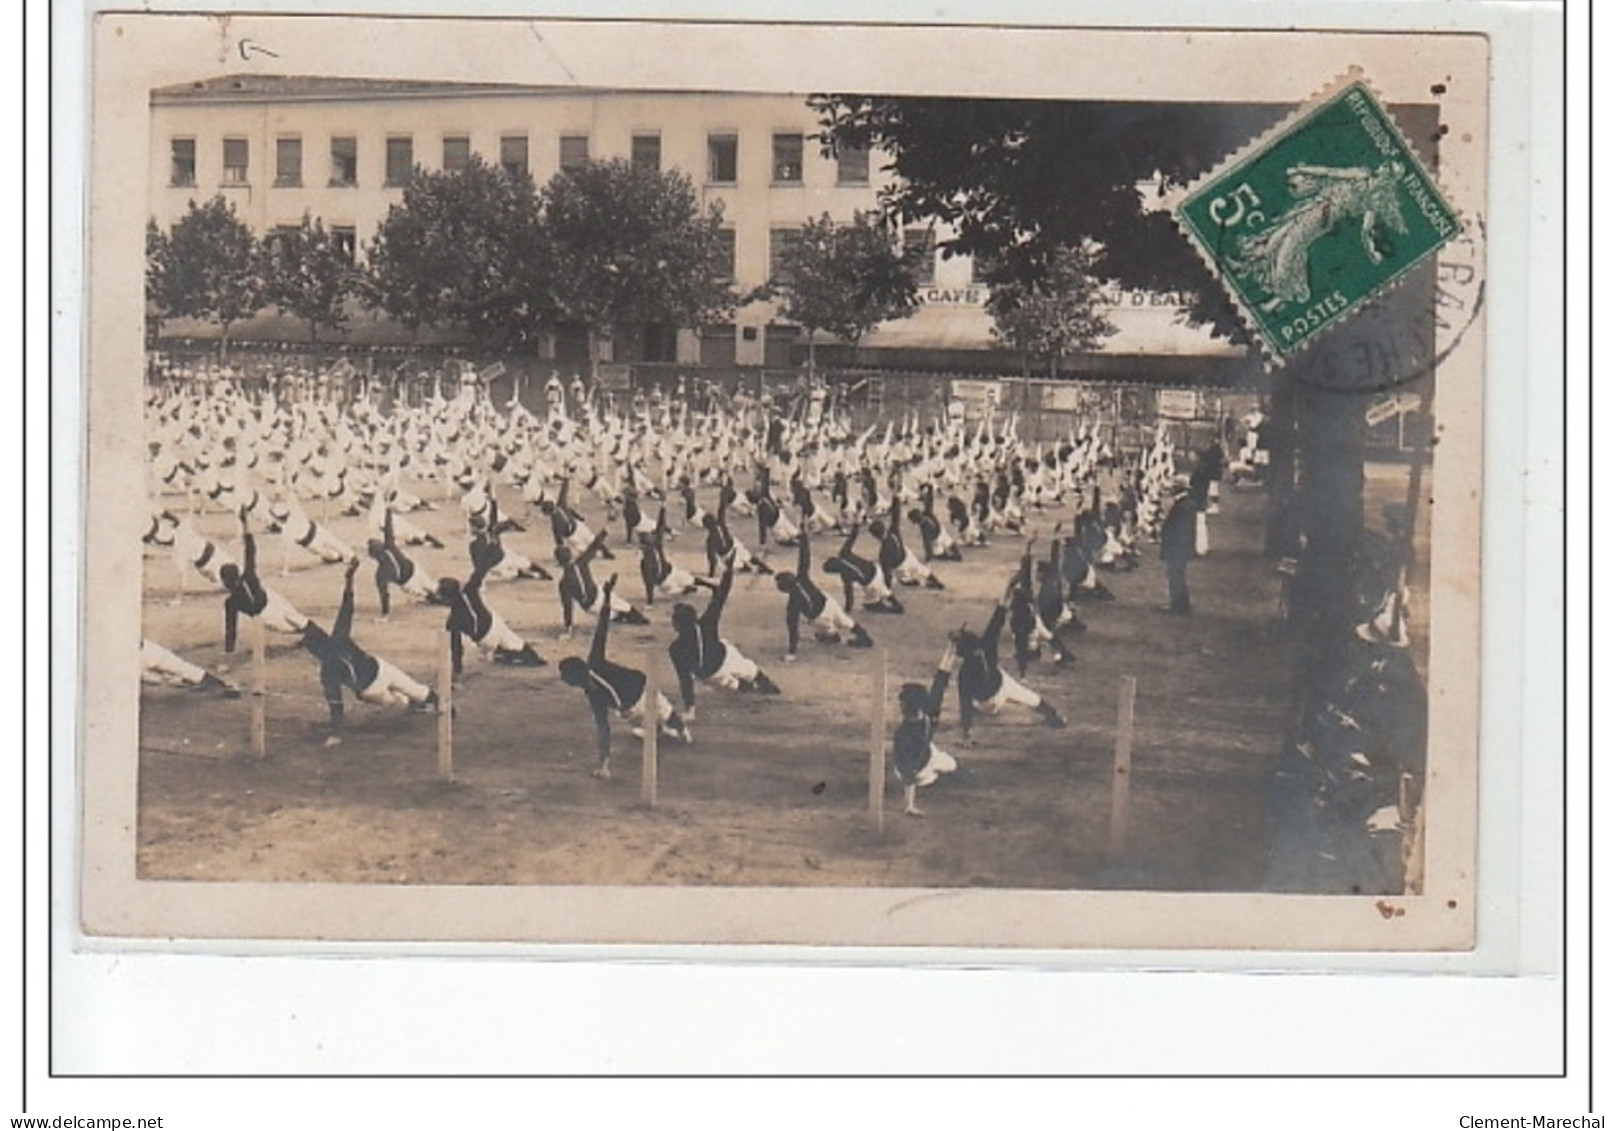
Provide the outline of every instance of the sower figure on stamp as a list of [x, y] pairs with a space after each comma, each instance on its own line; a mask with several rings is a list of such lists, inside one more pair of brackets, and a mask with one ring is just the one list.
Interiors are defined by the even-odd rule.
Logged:
[[902, 718], [893, 736], [894, 771], [904, 787], [905, 816], [924, 817], [916, 802], [917, 788], [932, 784], [943, 774], [957, 770], [957, 761], [949, 754], [939, 749], [933, 741], [939, 722], [945, 692], [950, 679], [955, 658], [954, 648], [951, 642], [943, 653], [930, 687], [917, 683], [904, 683], [898, 692], [898, 702]]
[[778, 694], [779, 688], [760, 668], [720, 634], [721, 616], [733, 583], [733, 560], [727, 563], [722, 577], [705, 611], [698, 615], [694, 607], [686, 603], [675, 604], [671, 616], [675, 637], [667, 650], [679, 681], [684, 720], [689, 723], [695, 716], [695, 681], [699, 679], [727, 690], [753, 690], [768, 694]]
[[608, 611], [610, 598], [616, 583], [615, 574], [601, 587], [604, 595], [587, 660], [569, 656], [559, 661], [558, 670], [562, 681], [585, 692], [593, 717], [597, 740], [598, 762], [592, 776], [609, 781], [611, 748], [610, 715], [614, 713], [633, 724], [635, 736], [643, 734], [648, 708], [654, 708], [653, 724], [686, 743], [693, 741], [691, 732], [665, 695], [657, 691], [654, 703], [646, 703], [647, 676], [643, 671], [612, 662], [606, 656], [609, 628], [612, 618]]
[[336, 619], [329, 635], [311, 620], [303, 631], [303, 646], [320, 661], [320, 679], [330, 718], [330, 733], [326, 740], [327, 747], [340, 743], [344, 716], [343, 694], [350, 689], [360, 701], [387, 706], [402, 706], [424, 711], [437, 709], [437, 693], [391, 664], [365, 651], [353, 641], [351, 633], [354, 616], [354, 577], [360, 562], [354, 558], [346, 569], [343, 594]]
[[1022, 705], [1035, 710], [1047, 726], [1060, 727], [1067, 725], [1064, 717], [1037, 693], [1026, 687], [1000, 668], [998, 661], [998, 644], [1007, 615], [1010, 592], [1007, 588], [980, 636], [965, 628], [956, 631], [951, 638], [961, 660], [959, 679], [959, 697], [962, 735], [968, 741], [977, 713], [997, 714], [1007, 702]]
[[1195, 557], [1197, 517], [1199, 512], [1191, 495], [1187, 481], [1180, 478], [1172, 482], [1173, 501], [1162, 525], [1160, 557], [1165, 564], [1169, 601], [1165, 611], [1185, 616], [1192, 611], [1186, 575], [1187, 564]]

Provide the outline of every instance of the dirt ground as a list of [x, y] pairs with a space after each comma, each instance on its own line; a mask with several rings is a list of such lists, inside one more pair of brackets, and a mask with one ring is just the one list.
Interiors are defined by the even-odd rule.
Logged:
[[[554, 582], [490, 582], [487, 601], [551, 663], [543, 669], [501, 668], [472, 657], [455, 697], [454, 783], [437, 781], [434, 717], [351, 704], [346, 742], [326, 749], [316, 662], [289, 637], [268, 636], [267, 760], [251, 760], [249, 701], [161, 686], [143, 689], [137, 870], [142, 879], [399, 883], [1087, 888], [1122, 885], [1162, 890], [1259, 891], [1267, 866], [1264, 806], [1281, 733], [1288, 650], [1274, 632], [1280, 578], [1260, 553], [1265, 495], [1260, 489], [1224, 489], [1222, 513], [1211, 519], [1212, 553], [1189, 568], [1195, 615], [1167, 616], [1163, 573], [1149, 546], [1141, 569], [1105, 577], [1117, 600], [1085, 604], [1074, 666], [1034, 663], [1025, 680], [1069, 716], [1068, 729], [1048, 729], [1014, 706], [962, 742], [951, 689], [938, 744], [958, 757], [961, 769], [921, 793], [926, 819], [904, 818], [897, 782], [887, 779], [885, 833], [877, 838], [866, 815], [874, 653], [804, 640], [799, 663], [784, 664], [783, 599], [767, 577], [740, 576], [724, 619], [725, 634], [784, 688], [778, 699], [700, 689], [694, 746], [661, 742], [659, 806], [640, 803], [640, 742], [616, 726], [612, 782], [593, 779], [593, 730], [583, 694], [559, 682], [553, 662], [588, 649], [587, 626], [563, 642]], [[941, 563], [946, 592], [904, 591], [907, 615], [862, 617], [889, 661], [889, 684], [928, 679], [950, 628], [984, 623], [1019, 554], [1019, 543], [1001, 539], [958, 564]], [[176, 569], [167, 552], [146, 551], [146, 635], [216, 672], [222, 666], [222, 599], [197, 588], [175, 605]], [[358, 643], [434, 686], [444, 611], [405, 601], [381, 624], [368, 560], [359, 573]], [[1138, 680], [1128, 861], [1106, 860], [1119, 681], [1124, 674]], [[341, 595], [341, 568], [304, 559], [282, 578], [279, 537], [263, 536], [259, 565], [266, 582], [326, 626]], [[650, 670], [658, 685], [673, 694], [664, 599], [646, 628], [612, 627], [612, 657]], [[453, 505], [409, 518], [445, 537], [449, 549], [410, 551], [435, 576], [464, 576], [460, 511]], [[619, 568], [624, 595], [642, 604], [636, 554], [622, 549], [620, 522], [611, 530], [618, 561], [597, 563], [597, 579]], [[1369, 516], [1404, 488], [1405, 468], [1371, 469]], [[548, 562], [548, 533], [541, 517], [506, 545]], [[699, 532], [682, 533], [668, 548], [676, 563], [702, 566]], [[206, 534], [228, 538], [234, 518], [216, 513], [194, 519]], [[363, 545], [363, 520], [338, 517], [331, 527], [356, 548]], [[249, 652], [231, 657], [230, 679], [249, 680]], [[815, 542], [816, 564], [834, 549], [829, 535]], [[755, 522], [739, 520], [741, 537], [755, 537]], [[1043, 535], [1060, 515], [1039, 519]]]

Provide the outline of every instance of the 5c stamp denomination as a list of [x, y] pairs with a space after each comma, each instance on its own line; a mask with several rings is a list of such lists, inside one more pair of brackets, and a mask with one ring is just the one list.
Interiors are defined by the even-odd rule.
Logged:
[[1262, 339], [1270, 358], [1281, 363], [1460, 234], [1462, 225], [1394, 121], [1360, 78], [1339, 84], [1273, 132], [1204, 177], [1173, 210], [1178, 223], [1235, 300], [1248, 326]]

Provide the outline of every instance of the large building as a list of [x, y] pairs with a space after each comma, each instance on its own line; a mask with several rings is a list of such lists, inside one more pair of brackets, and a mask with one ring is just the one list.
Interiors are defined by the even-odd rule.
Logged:
[[[318, 216], [359, 256], [414, 169], [453, 170], [477, 155], [487, 162], [530, 172], [540, 185], [572, 163], [614, 157], [689, 174], [702, 201], [720, 203], [732, 238], [735, 280], [743, 292], [764, 283], [784, 243], [804, 221], [826, 213], [841, 219], [875, 207], [885, 174], [878, 153], [825, 154], [815, 139], [820, 124], [801, 97], [774, 94], [655, 92], [356, 79], [235, 75], [161, 88], [152, 92], [150, 213], [165, 228], [191, 203], [222, 194], [258, 235], [298, 224], [305, 212]], [[902, 235], [919, 264], [922, 306], [912, 318], [879, 326], [864, 341], [862, 357], [938, 365], [980, 363], [992, 348], [985, 296], [968, 258], [937, 255], [935, 230], [915, 226]], [[617, 360], [698, 362], [719, 366], [788, 366], [801, 347], [799, 329], [779, 322], [770, 303], [743, 306], [732, 325], [698, 333], [666, 327], [642, 328], [614, 342]], [[1113, 358], [1206, 357], [1229, 353], [1201, 331], [1183, 325], [1172, 297], [1117, 292], [1109, 314], [1120, 330], [1101, 351]], [[557, 357], [582, 346], [562, 340], [556, 344]]]

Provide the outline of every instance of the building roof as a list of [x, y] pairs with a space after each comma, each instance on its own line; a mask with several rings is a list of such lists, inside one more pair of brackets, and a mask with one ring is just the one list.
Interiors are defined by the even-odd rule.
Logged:
[[[563, 88], [504, 83], [473, 83], [324, 76], [242, 74], [224, 75], [152, 89], [152, 104], [223, 101], [308, 101], [328, 99], [438, 97], [559, 93]], [[566, 93], [594, 93], [591, 88], [565, 87]]]
[[[382, 79], [355, 77], [236, 73], [154, 88], [149, 98], [153, 105], [196, 103], [332, 101], [388, 99], [623, 94], [640, 95], [706, 95], [714, 91], [609, 88], [575, 85], [564, 86], [509, 83], [474, 83], [408, 79]], [[804, 97], [773, 92], [760, 96], [795, 98]]]

